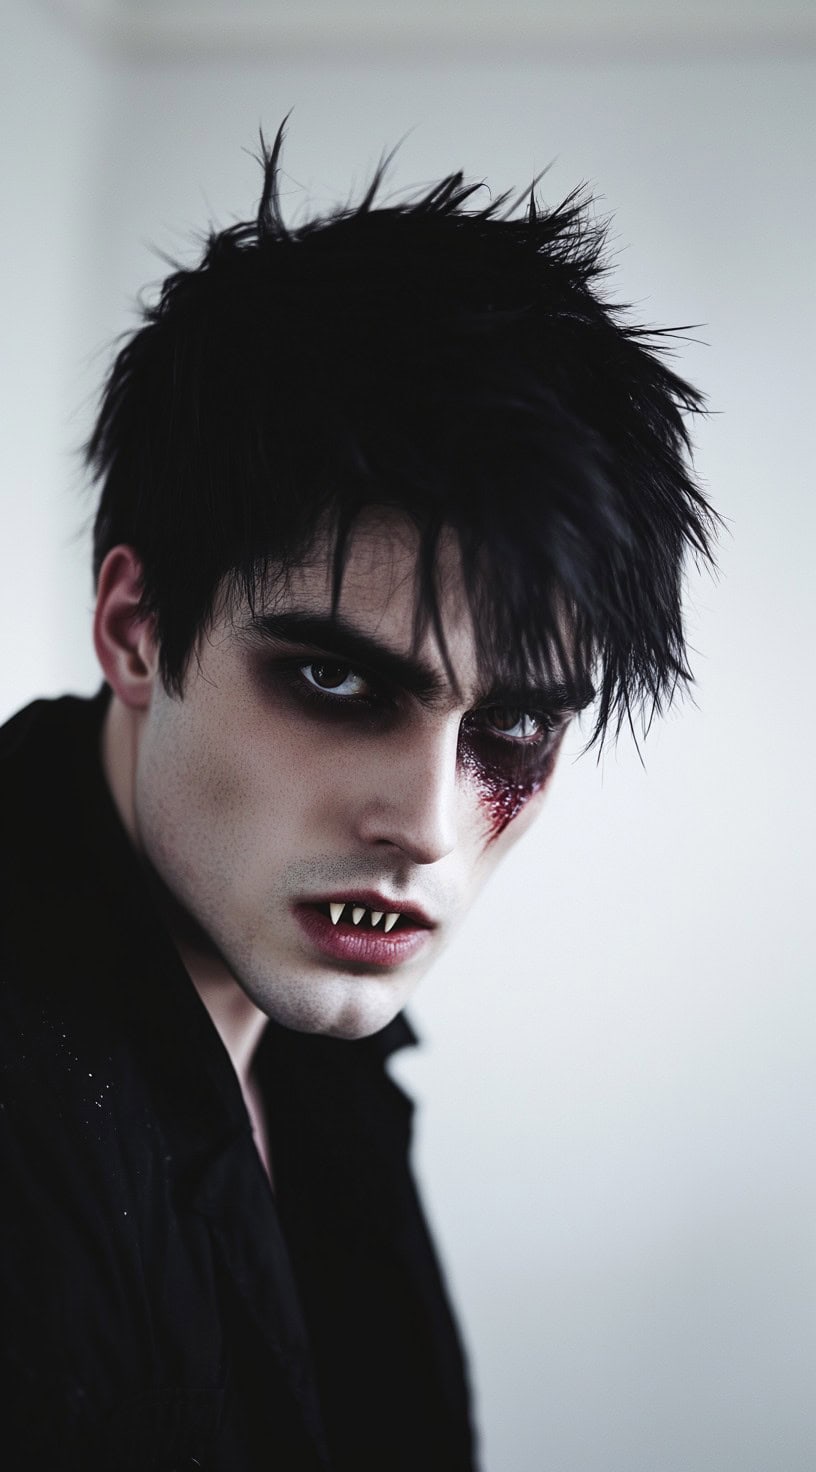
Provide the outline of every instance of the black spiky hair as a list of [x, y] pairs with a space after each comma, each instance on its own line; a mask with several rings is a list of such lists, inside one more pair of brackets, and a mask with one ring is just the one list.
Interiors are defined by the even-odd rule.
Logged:
[[481, 661], [521, 678], [555, 665], [579, 695], [591, 679], [598, 693], [593, 742], [639, 710], [658, 712], [689, 679], [681, 600], [686, 555], [710, 561], [715, 516], [690, 474], [690, 444], [684, 416], [702, 409], [702, 396], [668, 367], [660, 350], [666, 333], [634, 326], [601, 296], [604, 236], [581, 189], [551, 210], [538, 206], [534, 187], [514, 205], [508, 192], [479, 210], [468, 207], [480, 185], [453, 173], [420, 195], [387, 206], [376, 203], [387, 163], [380, 164], [362, 201], [290, 229], [278, 198], [282, 125], [270, 150], [261, 138], [264, 184], [257, 218], [209, 235], [199, 265], [174, 271], [113, 363], [86, 456], [102, 486], [94, 533], [95, 574], [109, 549], [122, 542], [134, 547], [144, 568], [140, 614], [155, 618], [163, 680], [180, 696], [188, 663], [224, 589], [253, 606], [270, 578], [304, 558], [322, 526], [333, 535], [335, 601], [356, 519], [367, 506], [397, 508], [419, 531], [415, 638], [431, 624], [447, 659], [439, 612], [436, 570], [440, 534], [451, 528], [458, 537]]

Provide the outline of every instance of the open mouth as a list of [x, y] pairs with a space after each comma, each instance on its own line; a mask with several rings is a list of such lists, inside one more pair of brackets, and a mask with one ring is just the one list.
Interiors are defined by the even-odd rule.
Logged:
[[328, 901], [316, 904], [315, 908], [330, 919], [335, 926], [344, 925], [364, 930], [377, 930], [385, 934], [409, 928], [417, 928], [418, 921], [412, 916], [398, 911], [377, 910], [354, 901]]
[[365, 904], [358, 895], [349, 899], [337, 898], [301, 901], [293, 906], [293, 913], [310, 942], [323, 954], [345, 964], [381, 967], [397, 966], [422, 950], [430, 939], [433, 925], [413, 907], [404, 911], [388, 908], [379, 897], [369, 894]]

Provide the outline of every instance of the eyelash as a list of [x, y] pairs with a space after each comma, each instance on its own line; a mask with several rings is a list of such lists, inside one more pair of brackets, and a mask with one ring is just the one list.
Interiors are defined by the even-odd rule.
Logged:
[[[345, 720], [357, 718], [364, 712], [370, 716], [378, 712], [389, 714], [396, 710], [398, 702], [388, 688], [363, 671], [340, 660], [291, 660], [284, 666], [296, 697], [331, 718]], [[463, 729], [469, 737], [489, 742], [498, 750], [517, 759], [537, 755], [548, 749], [559, 728], [559, 721], [543, 711], [518, 707], [519, 716], [533, 717], [541, 729], [535, 737], [526, 738], [506, 736], [499, 729], [477, 723], [478, 710], [470, 712], [463, 720]], [[307, 679], [304, 672], [319, 664], [336, 665], [338, 669], [363, 680], [372, 692], [368, 695], [338, 695], [325, 691]], [[508, 707], [484, 707], [483, 711]]]

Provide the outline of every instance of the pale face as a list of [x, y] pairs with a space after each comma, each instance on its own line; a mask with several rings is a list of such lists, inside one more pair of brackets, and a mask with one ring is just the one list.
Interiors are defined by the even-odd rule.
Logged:
[[256, 1006], [287, 1027], [347, 1037], [370, 1035], [393, 1019], [455, 929], [486, 879], [539, 811], [570, 713], [553, 691], [491, 692], [478, 676], [475, 646], [452, 538], [443, 549], [443, 623], [460, 691], [453, 690], [433, 636], [412, 650], [416, 533], [397, 515], [371, 513], [355, 535], [333, 628], [329, 557], [320, 547], [252, 621], [246, 608], [219, 618], [189, 666], [182, 699], [169, 695], [157, 679], [139, 738], [134, 794], [136, 839], [172, 895]]

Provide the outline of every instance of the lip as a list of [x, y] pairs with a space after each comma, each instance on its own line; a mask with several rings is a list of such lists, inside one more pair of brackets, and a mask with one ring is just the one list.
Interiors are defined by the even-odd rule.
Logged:
[[341, 920], [337, 925], [316, 906], [339, 899], [336, 894], [298, 902], [293, 907], [293, 913], [302, 931], [314, 947], [324, 955], [334, 960], [352, 964], [389, 968], [403, 964], [420, 952], [430, 940], [432, 925], [414, 905], [400, 909], [399, 905], [371, 891], [356, 891], [343, 895], [344, 901], [355, 901], [372, 909], [392, 912], [396, 910], [412, 924], [387, 933], [370, 929], [362, 931]]
[[311, 905], [329, 904], [331, 902], [347, 902], [364, 906], [374, 911], [381, 911], [386, 914], [397, 912], [418, 927], [429, 929], [434, 928], [435, 922], [416, 904], [388, 898], [376, 891], [356, 888], [341, 893], [335, 890], [322, 895], [312, 896], [301, 902]]

